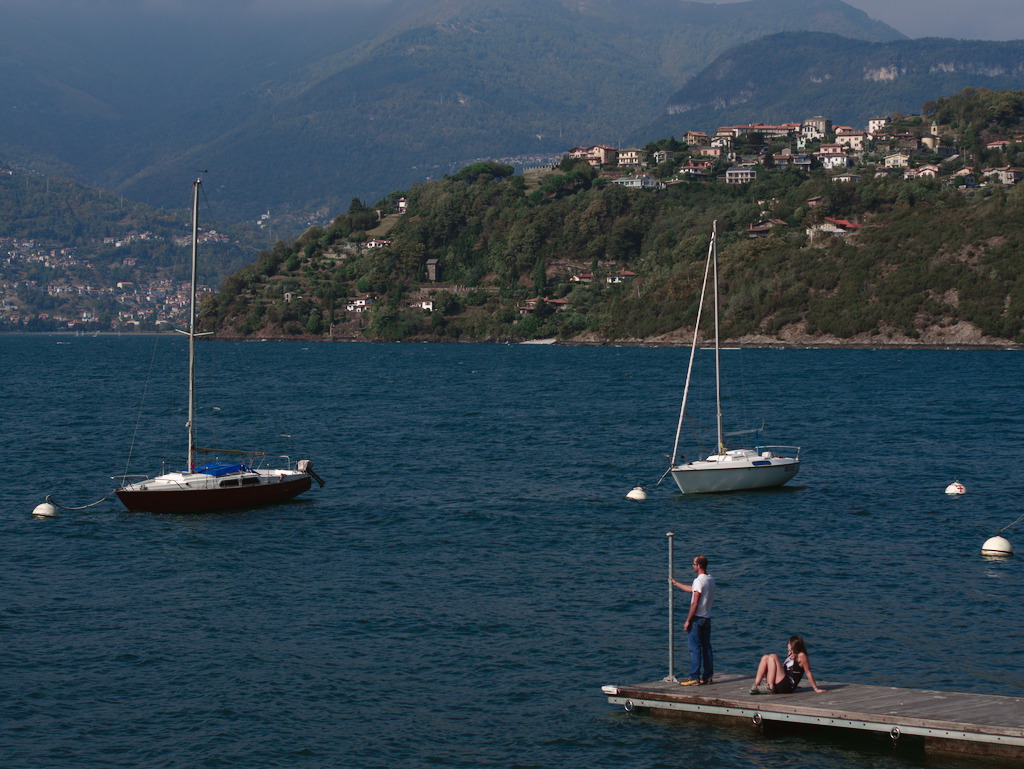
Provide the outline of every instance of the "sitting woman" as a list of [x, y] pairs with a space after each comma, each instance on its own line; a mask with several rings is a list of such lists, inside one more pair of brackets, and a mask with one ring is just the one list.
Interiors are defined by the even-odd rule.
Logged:
[[817, 685], [811, 670], [809, 659], [803, 639], [798, 635], [793, 635], [788, 642], [788, 655], [784, 662], [780, 662], [779, 657], [774, 654], [764, 654], [760, 661], [754, 683], [754, 687], [750, 689], [750, 694], [781, 694], [793, 692], [797, 688], [804, 674], [816, 693], [827, 691]]

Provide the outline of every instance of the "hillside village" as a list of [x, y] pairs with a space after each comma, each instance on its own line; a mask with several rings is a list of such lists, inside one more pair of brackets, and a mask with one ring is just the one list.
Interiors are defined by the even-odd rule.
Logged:
[[[118, 279], [117, 270], [100, 264], [95, 255], [87, 255], [88, 250], [36, 239], [0, 238], [0, 328], [29, 330], [158, 330], [182, 324], [186, 320], [189, 297], [189, 282], [156, 276], [148, 282]], [[150, 232], [132, 232], [121, 238], [107, 238], [103, 244], [104, 249], [127, 250], [133, 244], [151, 244], [161, 239]], [[139, 256], [126, 256], [115, 263], [126, 272], [139, 267]], [[28, 272], [38, 277], [11, 279], [3, 277], [9, 267], [17, 268], [18, 275]], [[205, 243], [224, 243], [227, 239], [214, 231], [203, 234]], [[209, 294], [213, 289], [202, 284], [196, 288], [199, 295]], [[27, 306], [46, 308], [35, 312], [26, 311]], [[183, 245], [175, 239], [175, 246]]]
[[[661, 189], [684, 180], [717, 180], [731, 185], [751, 182], [767, 170], [790, 167], [798, 170], [827, 169], [835, 182], [857, 182], [865, 172], [878, 176], [900, 175], [903, 179], [940, 178], [958, 187], [970, 188], [987, 183], [1010, 185], [1021, 181], [1024, 171], [1007, 165], [969, 165], [954, 134], [942, 131], [936, 122], [923, 126], [920, 117], [895, 123], [889, 116], [870, 119], [865, 129], [833, 124], [828, 118], [818, 116], [796, 123], [773, 125], [758, 123], [721, 127], [713, 134], [687, 130], [678, 142], [671, 140], [659, 144], [675, 144], [675, 149], [651, 145], [645, 148], [618, 149], [605, 145], [572, 148], [567, 155], [573, 159], [581, 159], [598, 169], [636, 170], [631, 174], [611, 176], [610, 182], [634, 189]], [[995, 160], [1024, 140], [1024, 136], [995, 138], [982, 144], [985, 157]]]
[[[753, 183], [761, 175], [788, 168], [807, 174], [822, 169], [835, 184], [856, 184], [868, 176], [912, 180], [934, 179], [965, 192], [991, 186], [1011, 187], [1024, 179], [1024, 171], [1007, 163], [1006, 155], [1024, 144], [1024, 136], [992, 137], [980, 144], [980, 152], [963, 148], [959, 134], [916, 116], [879, 117], [870, 119], [864, 128], [833, 124], [828, 117], [816, 116], [802, 121], [775, 125], [756, 123], [720, 127], [712, 134], [687, 130], [678, 140], [674, 138], [651, 143], [642, 148], [618, 148], [604, 144], [572, 147], [564, 157], [571, 161], [584, 161], [596, 170], [603, 181], [633, 190], [657, 192], [680, 184], [698, 182], [740, 185]], [[855, 233], [862, 225], [855, 218], [822, 216], [804, 230], [810, 241]], [[603, 274], [575, 271], [568, 280], [569, 284], [584, 285], [599, 281], [614, 285], [636, 278], [638, 273], [620, 268]], [[516, 308], [521, 317], [533, 312], [541, 303], [557, 313], [570, 307], [571, 299], [538, 296], [523, 300]], [[768, 217], [748, 223], [748, 238], [766, 238], [775, 227], [789, 227], [785, 221]], [[347, 298], [345, 312], [358, 314], [370, 310], [379, 298], [371, 294]], [[411, 309], [433, 310], [432, 291], [422, 290], [404, 306]], [[426, 284], [437, 284], [442, 265], [434, 258], [426, 264]], [[392, 241], [373, 237], [363, 244], [364, 249], [387, 248]], [[405, 214], [406, 197], [396, 199], [393, 214]], [[457, 294], [466, 293], [466, 287], [444, 285], [443, 290]], [[807, 208], [817, 207], [821, 197], [808, 198]], [[538, 170], [555, 170], [552, 165]]]
[[[528, 169], [523, 176], [526, 191], [534, 199], [550, 195], [548, 180], [582, 162], [592, 169], [597, 185], [616, 185], [642, 196], [661, 193], [677, 185], [729, 185], [738, 190], [787, 169], [802, 178], [814, 176], [835, 184], [855, 185], [868, 179], [927, 180], [968, 195], [977, 190], [1017, 185], [1024, 173], [1009, 161], [1020, 161], [1023, 138], [1017, 134], [972, 136], [967, 142], [960, 132], [915, 115], [872, 118], [863, 129], [836, 124], [822, 116], [776, 125], [757, 123], [723, 126], [712, 134], [691, 131], [641, 147], [617, 148], [605, 144], [571, 147], [557, 166]], [[0, 280], [0, 326], [10, 330], [148, 330], [180, 325], [187, 311], [187, 286], [180, 280], [124, 280], [113, 267], [136, 268], [138, 256], [126, 256], [98, 270], [77, 248], [25, 239], [2, 239], [3, 263], [37, 266], [32, 278], [15, 281]], [[368, 258], [386, 261], [409, 246], [393, 244], [391, 230], [407, 214], [409, 200], [419, 194], [415, 190], [394, 194], [371, 207], [361, 205], [365, 223], [352, 228], [346, 240], [329, 247], [324, 240], [324, 278], [332, 282], [329, 303], [283, 272], [265, 287], [280, 286], [277, 300], [296, 309], [280, 311], [281, 317], [302, 316], [287, 323], [288, 334], [328, 332], [341, 338], [360, 337], [371, 322], [364, 319], [387, 298], [361, 281], [341, 278]], [[573, 287], [630, 283], [641, 276], [632, 265], [599, 259], [573, 264], [571, 256], [547, 263], [547, 281], [532, 281], [536, 294], [515, 296], [512, 314], [523, 319], [539, 309], [561, 314], [574, 307]], [[467, 294], [476, 294], [475, 302], [493, 301], [497, 287], [453, 281], [443, 253], [422, 260], [420, 277], [404, 291], [400, 307], [432, 317], [450, 315], [452, 307], [464, 307]], [[748, 239], [766, 238], [779, 229], [814, 241], [843, 238], [862, 229], [856, 213], [832, 210], [800, 221], [772, 217], [764, 200], [761, 217], [743, 223]], [[142, 245], [159, 238], [148, 232], [138, 232], [103, 244], [108, 251]], [[225, 241], [225, 237], [213, 231], [202, 234], [205, 243]], [[314, 244], [305, 235], [297, 245], [308, 255]], [[315, 261], [289, 259], [308, 273]], [[805, 207], [813, 210], [822, 198], [807, 197]], [[345, 283], [357, 293], [337, 294]], [[275, 301], [269, 294], [259, 304]], [[213, 294], [208, 285], [200, 293]]]

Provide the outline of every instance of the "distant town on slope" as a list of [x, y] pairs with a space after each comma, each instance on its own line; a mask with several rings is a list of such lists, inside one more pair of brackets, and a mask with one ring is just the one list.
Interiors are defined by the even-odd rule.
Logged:
[[[605, 144], [571, 147], [559, 163], [522, 169], [484, 160], [449, 176], [393, 193], [371, 206], [354, 199], [348, 212], [260, 255], [256, 263], [233, 274], [205, 306], [204, 321], [224, 335], [351, 339], [517, 339], [552, 337], [578, 341], [655, 340], [680, 331], [691, 321], [694, 264], [712, 218], [719, 218], [723, 248], [731, 252], [736, 277], [757, 300], [733, 298], [725, 313], [735, 338], [810, 340], [823, 337], [943, 342], [949, 328], [974, 339], [1016, 340], [1022, 332], [1009, 318], [1018, 302], [1013, 276], [1000, 268], [1016, 229], [998, 195], [1015, 204], [1024, 156], [1024, 99], [1020, 92], [969, 91], [925, 105], [925, 115], [883, 115], [860, 127], [836, 125], [821, 115], [793, 123], [725, 125], [712, 134], [690, 131], [640, 147], [616, 148]], [[18, 296], [5, 298], [5, 329], [25, 328], [32, 310], [23, 285]], [[103, 329], [147, 326], [124, 306]], [[961, 211], [971, 222], [960, 232], [947, 228]], [[896, 251], [884, 242], [898, 231], [905, 240]], [[944, 265], [921, 269], [925, 252]], [[969, 282], [957, 276], [966, 262], [972, 268]], [[776, 281], [785, 272], [797, 276], [790, 286]], [[931, 242], [942, 228], [950, 232], [942, 243]], [[763, 274], [768, 261], [776, 265], [775, 278]], [[993, 296], [993, 306], [970, 296]], [[912, 211], [913, 228], [900, 218]]]

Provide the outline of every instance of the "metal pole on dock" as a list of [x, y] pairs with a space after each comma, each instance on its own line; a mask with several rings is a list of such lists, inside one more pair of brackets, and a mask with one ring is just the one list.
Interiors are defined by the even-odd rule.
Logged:
[[662, 680], [669, 682], [676, 682], [677, 680], [674, 674], [674, 588], [672, 581], [674, 577], [674, 532], [669, 531], [666, 535], [668, 539], [668, 653], [668, 675]]

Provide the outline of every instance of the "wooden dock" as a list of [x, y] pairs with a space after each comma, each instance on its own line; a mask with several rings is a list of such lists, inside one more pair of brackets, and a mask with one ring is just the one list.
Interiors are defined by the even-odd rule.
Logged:
[[610, 685], [601, 688], [610, 703], [624, 706], [628, 710], [647, 710], [653, 713], [749, 724], [760, 729], [776, 723], [807, 727], [824, 727], [887, 734], [897, 743], [902, 737], [923, 738], [925, 750], [1024, 759], [1024, 698], [980, 694], [924, 690], [854, 684], [821, 683], [828, 691], [818, 694], [805, 685], [790, 695], [752, 695], [748, 693], [753, 682], [750, 676], [726, 675], [717, 678], [713, 685], [687, 687], [668, 681], [622, 686]]

